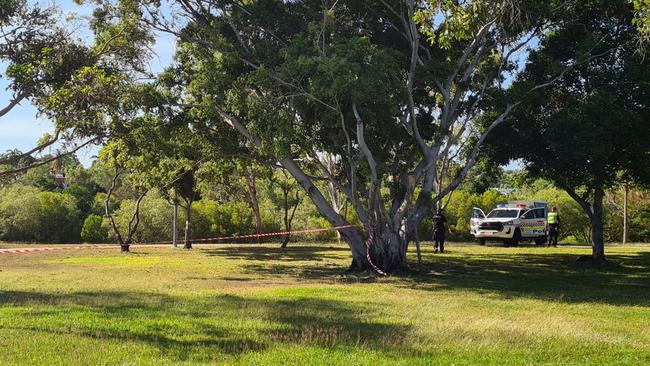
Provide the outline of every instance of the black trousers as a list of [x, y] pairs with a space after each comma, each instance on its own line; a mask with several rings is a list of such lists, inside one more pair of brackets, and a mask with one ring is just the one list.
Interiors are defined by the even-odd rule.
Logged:
[[444, 251], [445, 233], [444, 230], [435, 230], [434, 233], [433, 237], [434, 243], [434, 250], [440, 249], [441, 252], [445, 252]]
[[558, 224], [549, 224], [548, 243], [549, 247], [551, 245], [557, 246], [558, 242]]

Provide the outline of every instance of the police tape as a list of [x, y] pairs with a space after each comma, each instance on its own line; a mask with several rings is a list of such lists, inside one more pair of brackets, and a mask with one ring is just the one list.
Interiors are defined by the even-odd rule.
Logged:
[[[317, 228], [298, 230], [278, 232], [254, 234], [237, 235], [203, 238], [193, 239], [189, 240], [192, 244], [204, 242], [217, 241], [260, 238], [264, 238], [278, 236], [294, 235], [298, 234], [313, 233], [336, 230], [340, 230], [349, 228], [358, 227], [358, 225], [345, 225], [343, 226], [339, 226], [327, 228]], [[174, 241], [158, 241], [160, 242], [142, 243], [143, 244], [172, 244]]]
[[59, 250], [80, 249], [105, 249], [114, 248], [114, 246], [108, 245], [88, 245], [84, 246], [66, 246], [54, 247], [32, 248], [16, 248], [0, 249], [0, 254], [16, 254], [31, 253], [53, 251]]
[[377, 265], [375, 265], [371, 257], [370, 250], [372, 244], [373, 234], [374, 230], [370, 230], [369, 234], [368, 239], [365, 240], [366, 248], [366, 257], [369, 263], [375, 272], [382, 276], [387, 276], [387, 273], [386, 273], [380, 269]]
[[[227, 236], [206, 238], [194, 239], [191, 240], [192, 244], [196, 244], [200, 245], [200, 242], [229, 240], [272, 237], [275, 236], [280, 236], [320, 232], [346, 229], [360, 226], [356, 225], [344, 225], [327, 228], [318, 228], [279, 232], [252, 234]], [[102, 245], [69, 246], [36, 248], [0, 249], [0, 254], [19, 254], [43, 252], [71, 249], [104, 249], [115, 248], [111, 245], [104, 244]], [[368, 262], [375, 272], [383, 276], [388, 275], [378, 267], [373, 261], [371, 257], [371, 248], [374, 230], [370, 230], [368, 238], [364, 241], [366, 246], [366, 257]], [[165, 241], [161, 242], [156, 242], [132, 244], [135, 246], [150, 246], [166, 244], [172, 244], [174, 241]]]
[[[345, 229], [349, 228], [358, 227], [357, 225], [346, 225], [327, 228], [317, 228], [289, 231], [256, 234], [236, 235], [217, 237], [193, 239], [190, 241], [194, 244], [200, 245], [203, 242], [230, 240], [271, 237], [276, 236], [281, 236], [320, 232]], [[80, 249], [104, 249], [115, 248], [115, 245], [105, 244], [101, 244], [97, 245], [69, 246], [34, 248], [18, 248], [0, 249], [0, 254], [17, 254], [43, 252], [59, 250]], [[172, 244], [172, 241], [162, 241], [158, 242], [138, 243], [130, 244], [133, 246], [151, 246], [161, 244]]]

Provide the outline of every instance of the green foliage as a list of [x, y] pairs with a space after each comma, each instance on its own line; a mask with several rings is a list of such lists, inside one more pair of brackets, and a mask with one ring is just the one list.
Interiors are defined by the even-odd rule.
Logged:
[[633, 20], [633, 24], [637, 27], [639, 35], [638, 38], [638, 44], [641, 51], [645, 52], [650, 41], [650, 0], [630, 0], [633, 4], [635, 13], [635, 17]]
[[[172, 206], [155, 191], [150, 193], [143, 199], [140, 210], [140, 223], [134, 237], [135, 242], [167, 241], [172, 239]], [[122, 235], [126, 234], [128, 224], [132, 217], [136, 202], [132, 199], [128, 199], [122, 201], [113, 214], [115, 220]], [[113, 235], [112, 229], [110, 234]]]
[[64, 194], [51, 192], [42, 192], [38, 194], [39, 210], [37, 214], [40, 220], [37, 240], [45, 242], [75, 242], [79, 240], [80, 230], [80, 215], [76, 200], [72, 196]]
[[71, 185], [63, 190], [63, 193], [74, 197], [77, 203], [77, 206], [82, 216], [88, 215], [91, 209], [93, 204], [94, 198], [91, 192], [86, 187], [75, 185]]
[[195, 202], [192, 206], [194, 218], [193, 223], [193, 231], [197, 237], [203, 237], [250, 234], [255, 233], [255, 226], [253, 212], [247, 203], [243, 202], [231, 202], [220, 204], [214, 201], [206, 200]]
[[[630, 213], [630, 218], [629, 238], [630, 242], [645, 242], [650, 241], [650, 200], [645, 200], [632, 205]], [[619, 223], [619, 227], [621, 221], [617, 220]]]
[[18, 241], [61, 242], [75, 242], [79, 240], [80, 222], [80, 215], [75, 198], [66, 194], [51, 192], [41, 192], [36, 188], [16, 185], [0, 190], [0, 238], [4, 240]]
[[[478, 194], [465, 191], [460, 191], [454, 192], [444, 211], [447, 218], [450, 231], [452, 235], [451, 239], [462, 239], [467, 240], [472, 238], [469, 234], [470, 230], [469, 223], [472, 213], [472, 209], [475, 207], [482, 209], [487, 214], [499, 204], [507, 201], [511, 198], [504, 195], [495, 190], [488, 190], [481, 194]], [[430, 239], [432, 234], [431, 218], [428, 218], [427, 225], [428, 232], [423, 235], [422, 239]]]
[[0, 237], [4, 240], [16, 241], [20, 240], [29, 241], [35, 241], [39, 229], [40, 221], [38, 215], [39, 209], [38, 194], [40, 193], [37, 188], [18, 185], [14, 185], [0, 191]]
[[521, 197], [521, 199], [532, 199], [545, 201], [549, 203], [549, 208], [553, 207], [557, 207], [561, 222], [560, 225], [560, 239], [566, 239], [569, 237], [583, 244], [589, 244], [591, 240], [590, 224], [588, 216], [584, 212], [582, 208], [563, 190], [553, 187], [550, 187], [538, 190], [531, 194]]
[[84, 221], [81, 232], [81, 238], [84, 242], [93, 243], [101, 243], [105, 242], [108, 238], [108, 233], [105, 227], [102, 226], [102, 217], [98, 215], [89, 215]]

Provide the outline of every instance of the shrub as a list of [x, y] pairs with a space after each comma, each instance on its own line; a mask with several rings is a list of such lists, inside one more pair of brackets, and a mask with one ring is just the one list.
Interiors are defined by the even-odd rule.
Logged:
[[89, 215], [85, 220], [81, 232], [81, 239], [86, 242], [91, 243], [101, 243], [106, 241], [108, 237], [108, 233], [102, 225], [103, 217], [96, 215]]
[[71, 242], [78, 242], [80, 238], [81, 216], [74, 197], [66, 194], [51, 192], [42, 192], [38, 194], [39, 208], [39, 227], [37, 240], [45, 242], [60, 242], [64, 243]]
[[[172, 232], [172, 205], [160, 196], [157, 192], [153, 191], [148, 194], [142, 201], [140, 209], [140, 222], [137, 230], [134, 236], [134, 240], [138, 242], [164, 241], [171, 240]], [[134, 200], [125, 200], [120, 203], [119, 208], [114, 211], [113, 215], [122, 236], [125, 237], [129, 222], [131, 220], [136, 204]], [[112, 228], [110, 231], [110, 237], [115, 237]], [[183, 211], [179, 210], [179, 217]]]
[[19, 185], [14, 185], [0, 191], [0, 238], [4, 240], [17, 241], [66, 242], [75, 242], [79, 240], [80, 224], [80, 214], [75, 198], [69, 195], [55, 192], [41, 192], [38, 188]]

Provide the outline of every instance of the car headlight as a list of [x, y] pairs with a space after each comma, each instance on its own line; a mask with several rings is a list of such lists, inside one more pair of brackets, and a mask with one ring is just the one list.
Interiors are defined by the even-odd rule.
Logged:
[[513, 220], [511, 221], [509, 221], [504, 224], [504, 225], [509, 226], [515, 225], [515, 221]]

